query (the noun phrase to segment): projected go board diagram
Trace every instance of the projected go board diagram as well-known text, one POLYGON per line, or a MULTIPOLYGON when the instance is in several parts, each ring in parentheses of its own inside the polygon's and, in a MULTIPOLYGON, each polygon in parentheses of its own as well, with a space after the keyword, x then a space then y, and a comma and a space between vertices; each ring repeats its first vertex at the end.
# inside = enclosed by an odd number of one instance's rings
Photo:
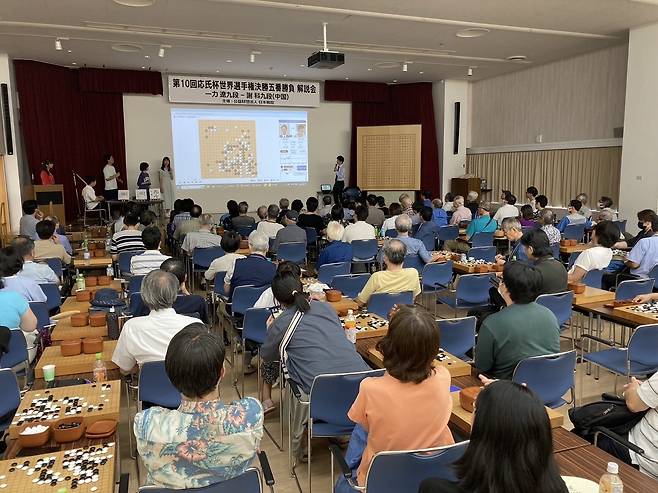
POLYGON ((256 122, 252 120, 198 120, 199 133, 201 178, 245 178, 256 177, 258 173, 256 146, 256 122))

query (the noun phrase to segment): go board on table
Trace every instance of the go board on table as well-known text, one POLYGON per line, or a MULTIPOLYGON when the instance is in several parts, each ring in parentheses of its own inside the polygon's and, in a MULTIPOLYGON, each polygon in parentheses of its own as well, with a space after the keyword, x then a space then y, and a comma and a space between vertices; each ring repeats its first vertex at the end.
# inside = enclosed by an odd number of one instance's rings
MULTIPOLYGON (((447 369, 451 376, 452 377, 459 377, 471 375, 472 368, 469 364, 447 352, 440 350, 433 363, 433 367, 442 366, 447 369)), ((367 349, 366 358, 376 366, 384 368, 383 354, 373 345, 367 349)))
POLYGON ((15 493, 41 492, 54 493, 65 487, 70 493, 110 493, 114 492, 115 481, 114 472, 117 450, 114 442, 107 442, 100 445, 83 447, 49 454, 18 458, 0 461, 0 491, 4 489, 8 492, 15 493))
POLYGON ((88 337, 95 337, 108 338, 108 330, 107 325, 99 326, 94 326, 74 327, 71 325, 70 316, 59 321, 53 329, 51 333, 51 339, 54 345, 66 340, 82 339, 88 337))
MULTIPOLYGON (((387 334, 388 330, 388 321, 376 315, 368 313, 355 313, 357 333, 355 338, 359 339, 377 337, 381 337, 387 334)), ((345 327, 345 321, 347 317, 340 317, 341 324, 345 327)))
POLYGON ((103 257, 97 257, 86 259, 78 258, 74 259, 74 268, 79 270, 88 269, 99 269, 106 268, 107 266, 112 264, 112 259, 108 256, 103 257))
POLYGON ((118 420, 120 411, 121 381, 116 380, 105 382, 29 391, 25 394, 9 428, 9 436, 15 439, 26 426, 41 424, 50 425, 61 418, 78 417, 87 425, 100 420, 118 420))
POLYGON ((614 307, 613 312, 617 315, 640 324, 654 324, 658 323, 658 301, 652 301, 644 304, 630 304, 626 306, 622 306, 614 307))
POLYGON ((615 293, 613 292, 586 286, 584 292, 580 294, 574 294, 573 305, 581 305, 583 304, 600 302, 611 301, 615 299, 615 293))
MULTIPOLYGON (((57 378, 68 375, 84 374, 92 372, 95 361, 95 354, 82 354, 75 356, 62 356, 60 346, 50 346, 45 349, 35 368, 35 374, 36 378, 43 378, 43 366, 51 364, 56 366, 55 373, 57 378)), ((118 368, 116 364, 111 360, 117 341, 103 341, 103 347, 102 358, 108 370, 113 370, 118 368)))

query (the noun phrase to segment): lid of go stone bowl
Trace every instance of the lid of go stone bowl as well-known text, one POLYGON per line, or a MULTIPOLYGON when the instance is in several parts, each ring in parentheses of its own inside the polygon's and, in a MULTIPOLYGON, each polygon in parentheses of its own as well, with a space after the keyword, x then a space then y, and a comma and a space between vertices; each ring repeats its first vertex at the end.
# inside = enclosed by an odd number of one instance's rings
POLYGON ((103 307, 122 306, 126 304, 120 297, 118 292, 113 289, 109 288, 104 288, 97 291, 95 296, 91 303, 92 307, 103 307))

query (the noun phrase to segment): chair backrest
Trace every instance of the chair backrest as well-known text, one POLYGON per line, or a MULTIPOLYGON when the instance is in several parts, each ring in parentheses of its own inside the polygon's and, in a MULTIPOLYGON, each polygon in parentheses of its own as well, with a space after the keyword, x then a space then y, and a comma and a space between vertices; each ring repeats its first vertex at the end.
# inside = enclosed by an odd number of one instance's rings
POLYGON ((655 350, 658 345, 658 324, 639 325, 632 334, 629 341, 628 346, 627 358, 629 362, 634 362, 641 365, 656 368, 649 373, 655 372, 658 368, 658 351, 655 350))
POLYGON ((427 250, 431 252, 437 249, 437 240, 436 236, 429 235, 425 235, 420 238, 426 249, 427 250))
POLYGON ((331 287, 340 291, 346 296, 350 298, 355 298, 362 290, 370 278, 371 274, 367 273, 362 274, 340 275, 334 277, 331 284, 331 287))
POLYGON ((39 284, 47 299, 46 304, 49 310, 55 310, 61 306, 61 294, 57 285, 52 283, 47 283, 43 284, 39 284))
POLYGON ((326 264, 321 265, 318 271, 318 281, 322 283, 326 284, 330 286, 335 276, 340 275, 346 275, 350 274, 351 268, 351 262, 339 262, 326 264))
POLYGON ((487 262, 494 262, 496 254, 496 247, 492 246, 485 247, 474 247, 469 250, 468 256, 476 259, 477 260, 483 260, 487 262))
POLYGON ((181 399, 181 393, 174 387, 166 373, 164 361, 153 361, 145 363, 141 366, 139 377, 138 396, 138 401, 152 405, 156 405, 170 409, 175 409, 180 405, 181 399))
POLYGON ((321 421, 335 425, 352 428, 355 424, 346 416, 358 394, 361 381, 368 377, 380 377, 385 373, 385 369, 367 371, 319 375, 315 377, 311 386, 309 398, 310 404, 310 416, 315 421, 321 421))
POLYGON ((146 314, 150 312, 145 306, 142 299, 141 294, 138 290, 137 292, 131 292, 129 296, 129 305, 130 311, 134 316, 138 316, 142 315, 144 310, 146 309, 146 314))
POLYGON ((574 252, 570 254, 568 260, 568 268, 570 269, 574 264, 581 252, 574 252))
POLYGON ((565 291, 565 292, 550 294, 544 294, 537 297, 536 302, 541 305, 549 309, 556 317, 560 327, 563 327, 566 322, 571 318, 572 306, 574 295, 573 291, 565 291))
POLYGON ((226 271, 219 271, 215 274, 213 292, 222 296, 228 296, 224 289, 224 280, 226 276, 226 271))
POLYGON ((648 294, 652 292, 655 283, 654 279, 648 278, 649 279, 628 280, 620 282, 615 292, 615 300, 630 300, 641 294, 648 294))
POLYGON ((366 486, 368 493, 416 493, 419 489, 420 484, 427 478, 434 477, 450 481, 457 481, 453 464, 462 457, 468 445, 468 440, 453 445, 441 447, 411 451, 389 451, 377 453, 372 460, 367 473, 366 486))
POLYGON ((512 377, 513 382, 527 385, 532 391, 536 393, 545 405, 550 406, 561 402, 562 397, 569 389, 573 389, 575 384, 576 350, 565 352, 531 357, 523 359, 517 364, 512 377))
POLYGON ((142 283, 145 276, 138 275, 134 275, 130 277, 128 281, 128 285, 127 289, 128 293, 133 293, 140 292, 142 283))
POLYGON ((0 369, 0 393, 3 397, 0 401, 0 417, 5 417, 6 420, 10 420, 20 405, 21 398, 19 385, 15 375, 10 369, 6 368, 7 369, 0 369))
POLYGON ((473 235, 470 239, 470 241, 473 247, 488 247, 493 246, 494 232, 478 232, 473 235))
POLYGON ((37 326, 39 329, 43 329, 52 325, 50 320, 48 307, 45 302, 40 302, 30 301, 29 304, 30 308, 37 319, 37 326))
POLYGON ((248 308, 245 313, 244 316, 242 337, 246 340, 252 341, 258 344, 262 344, 265 340, 267 332, 267 321, 271 313, 269 309, 263 308, 248 308))
POLYGON ((139 251, 131 251, 129 252, 120 252, 118 256, 118 265, 121 276, 122 275, 130 273, 131 269, 131 260, 133 256, 143 253, 139 251))
POLYGON ((193 264, 195 269, 207 269, 214 260, 223 256, 225 253, 221 247, 222 246, 214 246, 216 247, 200 248, 195 248, 193 252, 192 257, 193 264))
POLYGON ((625 219, 623 220, 616 220, 612 222, 619 228, 619 229, 621 233, 625 233, 626 223, 627 225, 627 220, 625 219))
POLYGON ((553 243, 552 245, 551 243, 551 248, 553 257, 557 260, 560 260, 561 256, 560 255, 560 244, 558 243, 553 243))
POLYGON ((366 260, 373 260, 376 256, 378 252, 378 243, 376 239, 372 239, 368 240, 355 240, 351 242, 352 249, 353 253, 353 261, 366 260))
POLYGON ((61 260, 58 258, 47 258, 43 260, 53 271, 60 279, 63 275, 63 266, 61 260))
POLYGON ((257 225, 255 223, 254 225, 246 226, 239 226, 235 228, 236 232, 245 239, 248 239, 249 235, 256 229, 257 225))
POLYGON ((654 279, 654 289, 658 289, 658 264, 652 268, 648 274, 648 278, 654 279))
POLYGON ((368 311, 377 315, 383 318, 387 318, 390 311, 394 305, 409 305, 413 304, 413 294, 410 290, 405 292, 395 293, 376 293, 371 295, 368 301, 368 311))
POLYGON ((581 281, 586 285, 593 288, 601 289, 602 285, 602 280, 604 272, 605 271, 598 269, 588 271, 581 281))
POLYGON ((450 225, 446 226, 442 226, 438 228, 438 239, 440 242, 457 239, 459 235, 459 227, 456 225, 450 225))
POLYGON ((287 243, 283 243, 279 244, 276 254, 277 260, 286 261, 290 261, 296 263, 303 263, 306 258, 306 243, 302 242, 291 242, 287 243))
POLYGON ((565 228, 563 233, 564 239, 575 240, 580 242, 583 240, 585 229, 585 222, 580 224, 568 224, 565 228))
POLYGON ((418 254, 411 255, 406 255, 403 262, 403 268, 413 268, 417 270, 419 274, 422 274, 423 269, 425 266, 425 264, 418 254))
POLYGON ((251 286, 238 286, 233 290, 232 303, 232 312, 235 314, 240 314, 244 315, 249 308, 253 307, 260 296, 269 286, 262 286, 258 287, 249 285, 251 286))
POLYGON ((385 236, 389 238, 397 238, 398 234, 398 233, 396 229, 389 229, 385 231, 385 236))
POLYGON ((252 467, 248 469, 239 476, 221 482, 198 488, 187 488, 183 490, 165 488, 154 486, 143 486, 138 489, 138 493, 179 493, 183 492, 192 493, 261 493, 262 489, 260 470, 252 467))
POLYGON ((491 282, 492 274, 467 274, 459 277, 456 288, 456 301, 472 304, 488 304, 489 300, 489 290, 492 286, 491 282))
POLYGON ((443 263, 431 263, 425 264, 422 270, 422 285, 433 289, 446 288, 452 279, 453 273, 453 261, 448 261, 443 263))
POLYGON ((441 348, 453 355, 461 358, 465 358, 466 353, 475 346, 476 326, 477 319, 473 316, 450 319, 441 319, 437 320, 437 325, 440 332, 441 348))
POLYGON ((309 245, 316 246, 318 237, 317 231, 315 228, 311 227, 306 227, 305 229, 307 240, 307 245, 309 245))
POLYGON ((11 329, 11 334, 9 342, 9 349, 7 353, 0 355, 0 368, 13 368, 19 365, 27 362, 29 358, 25 336, 21 329, 11 329))

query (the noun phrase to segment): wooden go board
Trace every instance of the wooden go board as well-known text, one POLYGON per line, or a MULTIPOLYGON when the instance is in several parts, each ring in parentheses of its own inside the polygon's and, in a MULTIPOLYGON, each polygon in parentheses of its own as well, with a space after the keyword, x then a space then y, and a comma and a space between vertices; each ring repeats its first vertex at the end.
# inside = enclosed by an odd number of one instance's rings
POLYGON ((343 297, 340 301, 334 302, 328 302, 334 309, 339 315, 346 315, 350 309, 355 312, 359 310, 359 305, 352 299, 347 297, 343 297))
MULTIPOLYGON (((376 315, 367 313, 355 313, 357 333, 355 338, 360 339, 376 337, 381 337, 387 334, 388 330, 388 321, 376 315)), ((346 316, 340 317, 340 319, 344 329, 346 316)))
POLYGON ((658 301, 653 301, 648 303, 624 306, 622 307, 614 307, 613 312, 617 315, 639 324, 654 324, 658 323, 658 301))
MULTIPOLYGON (((36 378, 43 378, 43 366, 53 364, 56 366, 55 372, 56 378, 69 375, 82 374, 92 372, 95 359, 95 354, 82 354, 75 356, 62 357, 60 346, 52 346, 45 349, 35 368, 35 372, 36 378)), ((105 363, 107 370, 118 369, 117 365, 111 361, 112 356, 118 341, 104 341, 103 346, 102 359, 105 363)))
POLYGON ((108 338, 108 332, 107 325, 99 326, 72 327, 69 317, 58 322, 51 334, 51 339, 54 344, 58 344, 62 341, 69 340, 80 339, 88 337, 97 337, 108 338))
POLYGON ((398 125, 390 126, 357 127, 357 184, 361 189, 370 190, 419 190, 421 186, 421 125, 398 125))
POLYGON ((586 286, 585 291, 580 294, 574 294, 573 304, 577 305, 600 302, 611 301, 615 299, 615 293, 613 292, 586 286))
POLYGON ((114 442, 108 442, 101 445, 83 447, 49 454, 18 458, 0 461, 0 490, 4 489, 8 492, 15 493, 41 492, 54 493, 61 488, 65 488, 72 493, 113 493, 115 484, 114 472, 117 450, 114 442))
MULTIPOLYGON (((435 359, 432 366, 442 366, 447 369, 451 376, 452 377, 471 376, 471 365, 440 349, 440 352, 435 359)), ((376 365, 382 368, 384 367, 383 354, 374 347, 368 349, 368 359, 376 365)))
POLYGON ((105 382, 29 391, 25 394, 9 428, 9 436, 15 439, 26 426, 41 424, 52 425, 54 421, 69 417, 79 417, 87 426, 94 422, 101 420, 119 420, 121 388, 121 381, 116 380, 105 382))
POLYGON ((108 256, 103 257, 96 257, 88 259, 81 259, 83 258, 74 259, 74 268, 82 270, 83 269, 97 269, 106 268, 107 266, 112 264, 112 259, 108 256))

